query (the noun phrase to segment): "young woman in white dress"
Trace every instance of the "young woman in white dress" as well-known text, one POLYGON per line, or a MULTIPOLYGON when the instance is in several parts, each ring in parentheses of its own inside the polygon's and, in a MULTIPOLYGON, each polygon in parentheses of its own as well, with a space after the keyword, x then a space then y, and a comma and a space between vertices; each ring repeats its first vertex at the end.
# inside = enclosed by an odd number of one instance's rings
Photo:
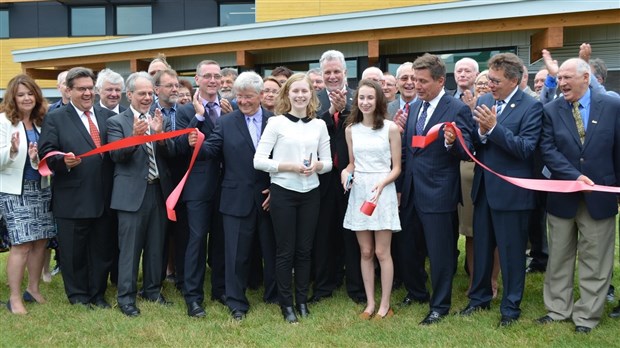
POLYGON ((350 162, 340 175, 345 190, 350 173, 354 176, 350 197, 344 220, 344 227, 355 232, 361 250, 361 268, 367 300, 366 308, 359 316, 363 319, 381 319, 390 317, 394 314, 390 306, 390 297, 393 279, 393 265, 390 248, 392 233, 401 230, 396 191, 394 183, 401 171, 401 136, 397 125, 386 119, 387 104, 380 85, 373 80, 362 80, 355 94, 351 113, 347 119, 345 133, 349 154, 350 162), (382 291, 380 305, 375 314, 374 283, 374 256, 378 259, 381 269, 381 283, 382 291), (359 210, 366 200, 377 206, 370 216, 359 210))

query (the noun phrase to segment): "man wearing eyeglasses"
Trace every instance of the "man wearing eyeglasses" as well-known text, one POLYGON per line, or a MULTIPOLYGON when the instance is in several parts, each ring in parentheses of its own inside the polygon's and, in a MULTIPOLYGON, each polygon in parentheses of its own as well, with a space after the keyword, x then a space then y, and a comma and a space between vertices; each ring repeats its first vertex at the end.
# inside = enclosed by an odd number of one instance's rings
POLYGON ((382 89, 388 103, 392 102, 392 101, 396 100, 398 89, 397 91, 396 82, 396 77, 394 76, 389 72, 384 72, 383 74, 385 83, 382 89))
POLYGON ((414 72, 412 67, 413 63, 411 62, 405 62, 397 68, 396 77, 398 89, 400 93, 400 98, 389 103, 387 110, 389 119, 394 119, 402 128, 406 122, 409 110, 412 104, 417 100, 414 81, 414 72), (407 115, 400 123, 399 120, 403 114, 407 115), (399 113, 398 118, 397 113, 399 113))
MULTIPOLYGON (((220 191, 220 163, 218 159, 208 159, 199 156, 190 174, 181 198, 186 208, 188 225, 187 240, 181 243, 186 245, 184 257, 183 278, 177 273, 177 280, 182 282, 183 292, 187 306, 187 314, 192 317, 204 317, 206 313, 203 308, 204 294, 203 286, 206 268, 207 234, 209 239, 208 246, 208 253, 211 270, 211 299, 226 304, 224 270, 224 240, 221 216, 218 212, 220 191)), ((176 115, 177 129, 186 128, 196 116, 205 120, 198 125, 199 130, 207 137, 211 134, 220 117, 225 114, 224 104, 229 101, 217 94, 221 87, 222 76, 219 64, 212 60, 203 60, 197 66, 195 80, 198 87, 192 102, 178 107, 176 115)), ((192 151, 187 145, 187 137, 184 144, 178 145, 179 155, 187 161, 192 151)), ((183 138, 179 136, 177 143, 183 138)))

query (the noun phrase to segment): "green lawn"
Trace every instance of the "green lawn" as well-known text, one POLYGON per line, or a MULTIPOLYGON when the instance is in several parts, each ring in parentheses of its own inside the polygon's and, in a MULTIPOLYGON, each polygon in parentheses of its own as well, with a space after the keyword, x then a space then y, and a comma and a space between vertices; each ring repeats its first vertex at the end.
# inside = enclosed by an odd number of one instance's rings
MULTIPOLYGON (((116 308, 109 310, 93 310, 70 306, 66 299, 60 275, 54 277, 51 284, 42 284, 42 292, 49 302, 43 305, 26 304, 30 313, 25 316, 10 315, 6 309, 0 310, 0 317, 3 323, 1 345, 8 347, 61 346, 118 347, 145 346, 164 346, 187 347, 193 346, 272 347, 296 346, 327 347, 447 347, 452 346, 517 347, 606 347, 619 346, 620 320, 609 319, 606 314, 618 303, 608 304, 600 325, 588 335, 576 335, 572 323, 562 323, 540 326, 533 321, 546 313, 542 297, 543 275, 537 274, 527 276, 525 296, 522 305, 522 316, 518 323, 506 328, 498 329, 499 313, 499 299, 493 301, 491 310, 468 317, 451 316, 433 327, 422 327, 418 324, 428 312, 428 306, 416 305, 402 309, 397 306, 405 294, 403 288, 393 292, 392 302, 396 313, 393 318, 383 321, 360 321, 357 316, 364 308, 349 300, 343 288, 338 290, 333 298, 310 307, 311 316, 294 326, 284 322, 276 305, 262 304, 260 291, 248 291, 252 307, 246 319, 240 323, 232 321, 226 308, 220 304, 210 301, 206 303, 207 317, 200 319, 188 318, 182 297, 169 282, 165 284, 164 295, 175 304, 168 307, 138 301, 142 314, 139 318, 127 318, 116 308)), ((467 304, 466 290, 467 278, 462 268, 462 254, 454 284, 452 312, 456 312, 467 304)), ((4 285, 0 292, 0 298, 5 300, 9 297, 6 282, 6 253, 0 256, 0 276, 4 285)), ((614 284, 620 287, 620 269, 616 260, 614 284)), ((110 303, 115 303, 115 288, 111 287, 106 297, 110 303)))

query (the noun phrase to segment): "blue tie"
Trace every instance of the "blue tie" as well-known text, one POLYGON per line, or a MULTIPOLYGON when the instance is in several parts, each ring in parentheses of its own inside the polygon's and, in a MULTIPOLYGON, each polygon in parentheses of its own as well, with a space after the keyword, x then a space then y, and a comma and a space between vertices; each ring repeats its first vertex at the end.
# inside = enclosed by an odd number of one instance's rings
POLYGON ((497 116, 501 114, 502 111, 505 104, 505 101, 503 100, 497 100, 496 103, 496 114, 497 116))
POLYGON ((429 102, 424 102, 423 107, 422 113, 421 114, 417 121, 416 126, 416 134, 418 135, 422 135, 423 133, 425 123, 427 116, 427 111, 430 104, 429 102))

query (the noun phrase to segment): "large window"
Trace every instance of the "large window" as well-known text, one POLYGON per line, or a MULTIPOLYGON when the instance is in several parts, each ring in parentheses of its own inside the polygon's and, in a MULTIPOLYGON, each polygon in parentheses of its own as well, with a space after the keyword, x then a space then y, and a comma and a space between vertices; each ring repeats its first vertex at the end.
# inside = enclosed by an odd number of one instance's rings
POLYGON ((245 24, 255 23, 255 6, 254 2, 250 3, 226 4, 219 4, 219 26, 229 26, 245 24))
POLYGON ((118 6, 116 9, 116 35, 129 35, 152 34, 152 10, 151 6, 118 6))
POLYGON ((71 10, 71 36, 102 36, 106 34, 105 7, 73 7, 71 10))
POLYGON ((9 11, 7 10, 0 10, 0 38, 8 38, 9 36, 9 11))

